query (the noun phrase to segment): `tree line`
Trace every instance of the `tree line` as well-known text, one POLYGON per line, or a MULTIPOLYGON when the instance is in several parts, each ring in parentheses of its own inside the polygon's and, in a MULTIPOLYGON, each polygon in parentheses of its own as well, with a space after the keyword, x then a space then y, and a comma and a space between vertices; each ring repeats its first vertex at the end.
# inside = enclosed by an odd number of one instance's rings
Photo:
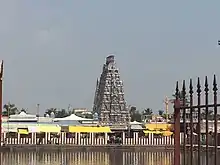
MULTIPOLYGON (((87 114, 75 113, 74 110, 70 110, 54 108, 50 108, 46 109, 46 110, 44 114, 44 117, 48 116, 57 118, 61 118, 66 117, 72 114, 76 114, 78 116, 86 118, 92 118, 94 117, 90 114, 87 114)), ((8 116, 18 114, 21 112, 23 112, 28 113, 28 109, 22 108, 18 108, 15 104, 8 102, 8 103, 3 105, 3 109, 2 116, 8 116)), ((40 114, 36 114, 37 116, 40 114)))
MULTIPOLYGON (((86 118, 93 118, 93 116, 94 114, 85 113, 85 114, 74 112, 74 110, 70 110, 54 108, 49 108, 48 110, 47 108, 44 114, 44 117, 48 116, 57 118, 61 118, 69 116, 72 114, 76 114, 78 116, 86 118)), ((153 111, 151 108, 147 108, 142 111, 138 111, 136 107, 134 107, 134 106, 130 108, 130 111, 131 121, 137 121, 139 122, 151 117, 153 115, 153 111)), ((3 106, 3 110, 2 115, 4 116, 8 116, 12 115, 17 114, 23 111, 23 112, 28 113, 28 109, 22 108, 19 109, 15 104, 9 102, 3 106)), ((163 111, 161 110, 160 109, 159 114, 163 114, 163 111)))
MULTIPOLYGON (((86 118, 93 118, 93 115, 95 114, 89 114, 75 113, 74 110, 70 110, 54 108, 47 108, 44 114, 45 117, 49 115, 50 116, 52 116, 56 118, 61 118, 66 117, 74 113, 75 114, 78 116, 86 118)), ((153 111, 151 108, 147 108, 143 110, 136 110, 138 109, 134 106, 133 105, 130 109, 130 113, 131 121, 135 121, 142 122, 140 121, 151 119, 152 115, 153 115, 153 111)), ((28 111, 28 109, 22 108, 19 109, 16 105, 10 102, 9 102, 3 106, 3 110, 2 115, 4 116, 8 116, 12 115, 17 114, 23 111, 23 112, 27 113, 28 111)), ((164 110, 158 110, 158 114, 163 117, 166 118, 166 114, 164 114, 164 110)), ((188 97, 186 97, 186 101, 188 104, 188 97)), ((182 96, 180 92, 180 97, 182 96)), ((174 94, 173 97, 175 96, 174 94)), ((40 114, 35 114, 38 115, 40 114)))
MULTIPOLYGON (((44 114, 45 117, 48 116, 56 118, 61 118, 66 117, 72 114, 76 114, 78 116, 85 118, 93 118, 94 116, 94 114, 86 113, 75 113, 74 110, 70 110, 54 108, 49 108, 48 110, 47 108, 44 114)), ((139 110, 134 106, 133 105, 130 109, 130 113, 131 121, 137 121, 139 122, 146 121, 152 118, 153 114, 153 110, 151 108, 147 108, 141 111, 139 110)), ((9 102, 3 106, 3 109, 2 116, 8 116, 12 115, 17 114, 23 111, 23 112, 28 113, 28 109, 22 108, 19 109, 16 105, 9 102)), ((213 110, 210 109, 207 115, 209 120, 213 120, 214 119, 214 115, 213 110)), ((164 110, 158 110, 158 115, 162 116, 162 117, 166 118, 166 113, 165 115, 164 110)), ((206 119, 206 112, 203 108, 203 110, 201 110, 201 119, 206 119)), ((188 97, 187 95, 185 99, 186 104, 189 104, 188 97)), ((218 113, 217 118, 220 119, 220 115, 218 113)), ((182 99, 182 95, 180 95, 180 99, 182 99)))
POLYGON ((20 109, 16 107, 16 105, 9 102, 9 103, 3 105, 3 109, 2 116, 8 116, 12 115, 17 114, 23 111, 26 112, 27 112, 27 109, 22 108, 20 109))
POLYGON ((58 118, 61 118, 69 116, 72 114, 74 114, 80 117, 86 118, 90 118, 92 119, 94 114, 88 113, 75 112, 73 109, 69 110, 64 109, 50 108, 46 110, 44 114, 45 118, 47 116, 58 118))

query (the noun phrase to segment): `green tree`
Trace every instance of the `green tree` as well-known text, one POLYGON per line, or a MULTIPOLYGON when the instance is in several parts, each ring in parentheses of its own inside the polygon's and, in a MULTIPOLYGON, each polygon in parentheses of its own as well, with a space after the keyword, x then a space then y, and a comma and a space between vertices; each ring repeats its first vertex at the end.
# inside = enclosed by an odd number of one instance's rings
POLYGON ((165 115, 164 114, 164 110, 158 110, 158 114, 161 116, 165 115))
POLYGON ((53 113, 55 118, 61 118, 69 116, 71 113, 68 111, 64 109, 59 110, 56 108, 51 108, 47 109, 44 115, 45 117, 47 114, 50 115, 53 113))
POLYGON ((56 118, 58 112, 57 108, 49 108, 49 110, 48 108, 44 114, 44 116, 48 115, 46 114, 51 115, 52 112, 56 118))
POLYGON ((133 106, 130 108, 130 114, 133 115, 137 110, 137 108, 133 106))
POLYGON ((142 117, 142 120, 145 121, 146 121, 152 118, 153 112, 151 108, 146 108, 148 109, 144 109, 142 112, 142 116, 141 114, 142 117))
POLYGON ((152 116, 153 114, 153 112, 151 108, 146 108, 148 109, 144 109, 142 112, 142 115, 148 118, 152 116))
POLYGON ((56 112, 58 113, 55 115, 55 117, 60 118, 66 117, 70 115, 69 112, 64 109, 62 109, 56 112))
POLYGON ((141 114, 137 109, 136 107, 132 106, 130 109, 130 113, 131 121, 136 121, 141 122, 142 121, 141 118, 142 120, 141 114))
POLYGON ((2 115, 4 116, 8 116, 16 114, 19 112, 18 108, 15 106, 16 105, 9 102, 3 106, 3 110, 2 115))
POLYGON ((144 115, 152 115, 153 113, 152 109, 150 108, 146 108, 148 109, 144 109, 143 114, 144 115))

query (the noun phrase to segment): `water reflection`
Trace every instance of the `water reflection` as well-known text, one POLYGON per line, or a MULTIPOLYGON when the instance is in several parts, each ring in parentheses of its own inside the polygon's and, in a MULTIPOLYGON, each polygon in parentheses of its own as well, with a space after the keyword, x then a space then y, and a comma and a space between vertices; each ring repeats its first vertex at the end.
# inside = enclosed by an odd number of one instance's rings
MULTIPOLYGON (((39 153, 33 152, 29 152, 5 153, 1 153, 0 158, 0 165, 12 165, 10 164, 17 165, 173 165, 173 152, 127 152, 118 150, 120 151, 104 152, 49 152, 51 153, 45 152, 46 153, 40 152, 39 153)), ((202 165, 205 165, 205 155, 202 154, 201 157, 202 161, 202 165)), ((196 153, 195 155, 195 162, 196 164, 196 153)), ((211 154, 210 157, 211 160, 211 154)))

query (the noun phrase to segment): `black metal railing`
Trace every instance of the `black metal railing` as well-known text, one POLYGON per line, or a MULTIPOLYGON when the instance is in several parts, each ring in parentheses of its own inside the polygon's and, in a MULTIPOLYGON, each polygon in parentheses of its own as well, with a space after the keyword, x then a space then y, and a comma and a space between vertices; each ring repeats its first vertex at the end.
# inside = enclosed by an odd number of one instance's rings
POLYGON ((215 165, 219 164, 218 159, 218 146, 220 147, 220 131, 218 134, 218 117, 220 116, 218 113, 218 107, 220 107, 220 104, 217 103, 217 92, 218 88, 217 87, 216 76, 214 75, 212 92, 213 93, 209 92, 208 78, 206 76, 204 87, 204 92, 202 91, 200 83, 200 79, 198 77, 196 89, 194 93, 192 79, 190 79, 189 87, 189 91, 187 94, 186 88, 185 81, 183 81, 181 92, 181 97, 177 81, 176 88, 176 99, 174 103, 175 132, 175 150, 174 159, 175 165, 196 165, 194 164, 200 165, 204 165, 204 163, 208 165, 212 162, 211 164, 215 165), (183 149, 182 154, 183 156, 181 161, 180 159, 181 147, 180 140, 180 133, 183 133, 183 142, 182 147, 183 149), (182 111, 183 125, 183 131, 180 130, 180 111, 182 111), (190 110, 190 123, 186 122, 186 110, 190 110), (193 117, 193 112, 198 112, 198 122, 195 123, 193 117), (214 124, 210 126, 210 113, 214 112, 213 116, 214 124), (202 159, 201 156, 204 151, 206 156, 205 162, 201 162, 202 159), (209 95, 212 94, 213 99, 213 103, 209 103, 209 95), (201 125, 205 125, 205 130, 201 131, 201 125), (214 158, 210 158, 210 154, 213 155, 214 158), (194 100, 198 101, 195 106, 194 100), (197 152, 197 156, 195 158, 195 152, 197 152), (186 104, 186 101, 189 101, 189 104, 186 104), (214 130, 210 129, 211 126, 214 130), (204 101, 204 104, 200 103, 204 101), (201 111, 204 110, 204 112, 201 111))

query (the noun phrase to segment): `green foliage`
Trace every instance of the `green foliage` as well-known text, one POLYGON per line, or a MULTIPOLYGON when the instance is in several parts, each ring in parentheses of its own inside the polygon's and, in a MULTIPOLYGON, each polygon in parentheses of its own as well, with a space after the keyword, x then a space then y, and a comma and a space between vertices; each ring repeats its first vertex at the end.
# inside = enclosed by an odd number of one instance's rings
POLYGON ((153 112, 151 108, 144 109, 142 112, 138 111, 136 107, 132 106, 130 109, 131 121, 136 121, 141 122, 147 120, 151 118, 153 114, 153 112))
POLYGON ((148 116, 152 116, 153 112, 151 108, 146 108, 148 109, 144 109, 144 111, 142 113, 143 115, 148 116))
POLYGON ((45 117, 47 114, 50 115, 53 113, 55 118, 61 118, 69 116, 71 113, 70 112, 65 110, 65 109, 58 110, 57 108, 51 108, 47 109, 44 115, 45 117))
POLYGON ((16 114, 19 112, 18 108, 15 106, 16 105, 9 102, 3 106, 3 110, 2 115, 4 116, 8 116, 16 114))
POLYGON ((158 113, 161 117, 162 116, 164 115, 164 111, 163 110, 159 110, 158 113))
POLYGON ((142 112, 142 121, 146 121, 145 122, 151 119, 153 114, 153 112, 151 108, 146 108, 148 109, 144 109, 142 112))
POLYGON ((134 121, 136 121, 141 122, 142 120, 142 116, 140 112, 135 108, 137 107, 132 106, 130 109, 130 114, 132 123, 134 121))
POLYGON ((60 109, 62 110, 57 111, 57 116, 55 117, 60 118, 66 117, 70 115, 70 113, 64 109, 60 109))

